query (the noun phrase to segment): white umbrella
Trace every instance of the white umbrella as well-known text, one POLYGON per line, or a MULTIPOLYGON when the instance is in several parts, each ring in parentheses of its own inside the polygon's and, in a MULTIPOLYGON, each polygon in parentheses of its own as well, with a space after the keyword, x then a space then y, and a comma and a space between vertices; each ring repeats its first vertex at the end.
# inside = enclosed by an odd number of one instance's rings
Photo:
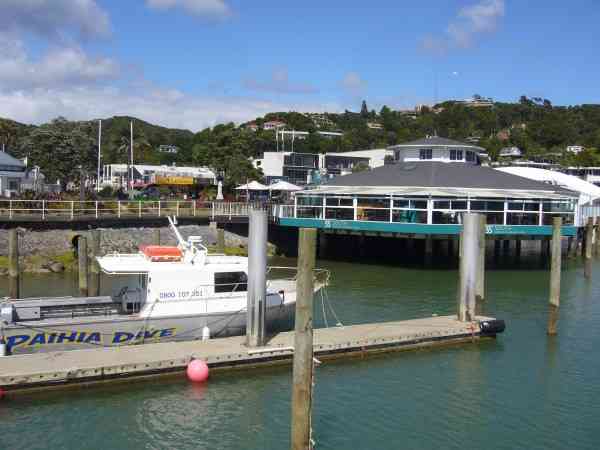
POLYGON ((258 191, 263 191, 268 190, 270 189, 266 186, 256 181, 252 181, 248 183, 234 188, 237 190, 258 191))
POLYGON ((273 191, 286 191, 290 192, 303 190, 302 189, 302 188, 298 186, 288 182, 281 180, 278 181, 269 186, 269 189, 273 191))

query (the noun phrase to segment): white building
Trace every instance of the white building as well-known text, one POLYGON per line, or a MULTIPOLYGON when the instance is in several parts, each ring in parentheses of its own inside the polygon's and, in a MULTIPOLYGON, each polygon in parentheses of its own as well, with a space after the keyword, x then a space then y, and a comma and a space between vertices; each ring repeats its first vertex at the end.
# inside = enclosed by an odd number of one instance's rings
POLYGON ((158 152, 165 153, 176 154, 179 152, 179 148, 177 146, 173 145, 160 145, 158 150, 160 151, 158 152))
POLYGON ((586 149, 582 146, 578 145, 571 145, 566 147, 566 151, 570 153, 577 154, 578 154, 584 151, 586 149))
POLYGON ((395 161, 400 162, 434 161, 445 162, 463 162, 475 164, 481 164, 482 159, 488 158, 484 148, 473 145, 439 137, 427 137, 421 139, 389 147, 389 150, 393 151, 395 161))
POLYGON ((390 148, 378 148, 380 149, 363 150, 344 152, 327 153, 328 155, 332 155, 352 157, 369 158, 368 164, 370 168, 374 168, 379 167, 384 165, 386 156, 393 158, 394 156, 394 151, 390 148))
POLYGON ((13 157, 4 151, 0 151, 0 197, 11 197, 18 194, 21 188, 21 182, 25 176, 26 166, 23 162, 18 159, 13 157))
POLYGON ((266 130, 278 129, 279 128, 285 127, 286 123, 281 121, 273 120, 275 121, 268 121, 263 123, 263 129, 266 130))
POLYGON ((514 147, 506 147, 501 149, 499 153, 499 157, 512 158, 518 158, 522 156, 522 154, 521 150, 517 147, 512 146, 514 147))
POLYGON ((315 154, 290 152, 265 152, 262 158, 253 160, 253 165, 262 170, 267 183, 281 179, 299 185, 303 185, 318 181, 317 178, 328 178, 351 173, 358 164, 369 165, 369 157, 358 156, 341 153, 315 154))
POLYGON ((579 178, 590 183, 600 186, 600 167, 568 167, 564 168, 560 168, 560 172, 578 177, 579 178))
MULTIPOLYGON (((194 167, 134 164, 133 166, 129 166, 133 174, 133 182, 134 186, 140 186, 152 184, 177 185, 203 185, 216 184, 216 175, 211 169, 204 167, 194 167)), ((126 187, 127 181, 127 170, 128 166, 125 164, 108 164, 103 166, 101 182, 101 186, 110 186, 114 188, 126 187)))

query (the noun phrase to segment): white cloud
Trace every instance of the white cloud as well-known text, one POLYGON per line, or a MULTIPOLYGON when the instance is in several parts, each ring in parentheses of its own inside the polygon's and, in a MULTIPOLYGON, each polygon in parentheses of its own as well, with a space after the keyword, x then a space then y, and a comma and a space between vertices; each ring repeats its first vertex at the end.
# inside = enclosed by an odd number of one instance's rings
POLYGON ((497 25, 497 21, 505 15, 505 7, 504 0, 487 0, 468 7, 464 7, 459 13, 459 17, 466 19, 473 32, 485 32, 494 31, 497 25))
POLYGON ((270 81, 262 81, 252 78, 245 79, 243 82, 243 86, 248 89, 258 91, 279 93, 280 94, 312 94, 317 92, 317 89, 309 83, 297 82, 290 82, 289 75, 287 68, 277 68, 272 72, 270 81))
POLYGON ((357 72, 347 72, 343 78, 340 83, 343 89, 349 93, 353 95, 358 95, 362 94, 365 90, 367 86, 367 82, 361 78, 357 72))
POLYGON ((341 107, 334 103, 308 103, 302 102, 284 103, 255 98, 224 96, 189 96, 177 90, 156 88, 147 85, 138 89, 97 86, 65 87, 53 89, 41 88, 0 93, 0 117, 9 117, 15 120, 27 123, 44 123, 58 116, 63 116, 73 120, 86 120, 117 115, 131 115, 147 121, 165 126, 189 129, 195 131, 221 123, 231 122, 241 123, 273 111, 340 111, 341 107))
POLYGON ((74 34, 81 38, 87 39, 106 36, 110 34, 111 28, 108 14, 99 6, 95 0, 2 0, 0 7, 0 31, 21 32, 27 32, 52 39, 64 38, 70 34, 74 34))
POLYGON ((94 58, 90 57, 80 48, 54 48, 50 50, 37 60, 32 60, 27 53, 23 41, 0 34, 0 90, 9 90, 28 89, 40 87, 49 88, 87 84, 100 82, 118 77, 120 70, 119 64, 112 59, 103 57, 94 58))
POLYGON ((445 34, 439 37, 430 35, 426 36, 422 39, 420 44, 422 49, 428 52, 438 55, 444 54, 451 49, 460 48, 467 48, 471 47, 479 34, 493 32, 496 30, 498 23, 505 14, 505 4, 504 0, 483 0, 476 4, 462 8, 457 14, 457 18, 447 26, 445 34))
POLYGON ((181 8, 191 14, 202 17, 214 18, 218 19, 225 18, 231 15, 232 11, 228 4, 223 0, 146 0, 147 6, 153 9, 164 10, 176 8, 181 8))

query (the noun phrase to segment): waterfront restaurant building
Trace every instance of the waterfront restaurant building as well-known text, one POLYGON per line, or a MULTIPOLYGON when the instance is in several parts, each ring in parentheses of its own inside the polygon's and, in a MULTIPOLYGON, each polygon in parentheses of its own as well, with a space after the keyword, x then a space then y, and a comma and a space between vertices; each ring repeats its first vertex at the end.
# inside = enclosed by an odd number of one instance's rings
MULTIPOLYGON (((289 208, 280 220, 281 225, 338 230, 403 234, 460 234, 462 214, 469 211, 485 214, 487 221, 487 233, 499 235, 550 235, 553 216, 563 217, 563 235, 576 234, 578 193, 553 185, 532 180, 479 165, 464 155, 462 161, 446 162, 423 159, 416 161, 400 161, 367 171, 336 178, 326 184, 296 194, 294 206, 289 208)), ((432 148, 424 141, 422 149, 432 148)))

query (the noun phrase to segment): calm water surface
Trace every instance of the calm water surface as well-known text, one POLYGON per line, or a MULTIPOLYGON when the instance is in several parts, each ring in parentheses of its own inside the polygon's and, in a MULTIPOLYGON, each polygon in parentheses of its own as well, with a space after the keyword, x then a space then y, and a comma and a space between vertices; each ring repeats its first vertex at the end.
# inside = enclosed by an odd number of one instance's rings
MULTIPOLYGON (((548 271, 535 260, 525 261, 517 271, 508 263, 488 272, 486 313, 507 319, 507 332, 494 341, 481 344, 324 363, 317 371, 314 413, 314 430, 318 449, 597 449, 600 445, 600 358, 596 349, 600 346, 600 264, 595 265, 596 281, 587 284, 577 263, 569 263, 563 273, 562 301, 558 338, 548 338, 545 333, 547 306, 548 271)), ((0 401, 0 449, 289 449, 289 425, 291 368, 280 368, 216 374, 205 386, 195 386, 179 378, 46 393, 0 401)), ((332 269, 333 283, 329 290, 330 301, 345 324, 407 319, 455 311, 456 271, 446 268, 431 270, 322 261, 318 264, 332 269)), ((49 275, 26 278, 24 292, 27 296, 75 293, 75 279, 49 275)), ((315 305, 318 324, 323 324, 320 300, 315 305)), ((0 296, 6 292, 6 279, 0 280, 0 296)), ((276 264, 295 264, 290 259, 276 264)))

